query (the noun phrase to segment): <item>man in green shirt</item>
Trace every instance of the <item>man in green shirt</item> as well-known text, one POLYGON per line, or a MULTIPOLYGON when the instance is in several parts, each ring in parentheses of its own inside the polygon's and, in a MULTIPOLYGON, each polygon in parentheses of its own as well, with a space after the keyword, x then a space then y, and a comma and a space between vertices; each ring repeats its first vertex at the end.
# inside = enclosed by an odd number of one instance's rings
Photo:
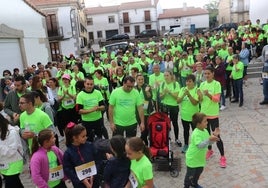
POLYGON ((86 128, 89 142, 94 140, 95 133, 98 138, 102 138, 102 130, 103 124, 102 115, 101 111, 105 110, 104 100, 102 95, 100 91, 95 89, 94 88, 94 83, 93 78, 86 78, 84 82, 84 90, 83 90, 77 95, 76 104, 78 105, 78 109, 79 109, 78 113, 81 114, 82 121, 82 125, 86 128))
POLYGON ((20 109, 24 112, 19 116, 21 131, 22 138, 28 140, 28 142, 30 150, 31 150, 32 142, 32 138, 37 135, 42 130, 47 128, 51 128, 54 132, 53 128, 53 124, 51 120, 47 114, 41 110, 37 108, 34 107, 34 97, 32 93, 27 93, 23 95, 22 95, 19 100, 19 105, 20 109))
POLYGON ((235 98, 235 99, 230 102, 234 103, 239 102, 239 107, 242 107, 243 105, 243 77, 244 65, 240 60, 239 55, 235 54, 234 56, 233 54, 233 64, 234 64, 232 68, 231 78, 234 80, 235 98))
POLYGON ((144 129, 144 119, 143 102, 137 90, 133 89, 135 81, 135 79, 134 78, 130 76, 126 76, 123 81, 123 86, 116 89, 112 92, 110 97, 109 104, 109 116, 110 126, 113 132, 113 135, 124 135, 124 132, 126 132, 126 137, 132 137, 136 136, 137 127, 136 112, 136 108, 138 111, 139 117, 141 122, 140 125, 141 133, 144 129))

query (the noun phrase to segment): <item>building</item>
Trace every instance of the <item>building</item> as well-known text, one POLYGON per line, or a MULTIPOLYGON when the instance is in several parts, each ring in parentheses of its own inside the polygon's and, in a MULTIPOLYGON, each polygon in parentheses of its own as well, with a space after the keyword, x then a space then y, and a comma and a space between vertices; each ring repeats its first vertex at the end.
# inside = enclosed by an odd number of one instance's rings
POLYGON ((24 68, 26 68, 28 65, 35 64, 38 62, 46 62, 50 60, 49 45, 47 38, 45 14, 35 8, 32 4, 25 0, 14 0, 10 1, 6 1, 2 2, 0 9, 0 52, 1 62, 0 67, 2 71, 6 69, 10 70, 12 72, 15 67, 20 69, 21 73, 24 68))
POLYGON ((147 0, 145 1, 122 3, 119 7, 119 29, 121 33, 127 33, 131 36, 134 36, 144 30, 149 29, 153 29, 158 30, 158 22, 157 18, 158 18, 157 8, 156 8, 158 1, 152 0, 147 0))
POLYGON ((84 9, 87 16, 87 29, 89 32, 89 39, 92 40, 97 41, 101 40, 102 41, 116 34, 126 33, 130 36, 133 37, 137 34, 146 29, 158 29, 157 8, 158 0, 146 0, 142 1, 123 3, 119 5, 113 6, 109 6, 101 7, 103 6, 88 8, 84 9))
POLYGON ((257 19, 260 19, 260 22, 261 24, 268 23, 267 7, 265 6, 267 2, 266 0, 258 0, 258 3, 255 2, 257 1, 250 0, 250 11, 249 9, 250 18, 253 24, 255 24, 257 19))
MULTIPOLYGON (((218 17, 218 22, 219 24, 228 23, 235 22, 233 23, 238 23, 242 21, 245 21, 249 19, 249 14, 250 0, 221 0, 219 1, 218 10, 219 10, 218 17)), ((258 5, 259 3, 259 2, 257 3, 258 5)), ((257 2, 253 2, 255 3, 257 2)))
POLYGON ((164 9, 162 14, 159 15, 158 19, 159 23, 159 27, 161 31, 161 33, 163 33, 173 27, 179 26, 182 27, 183 32, 184 31, 190 31, 193 33, 197 31, 201 31, 205 29, 209 28, 209 12, 206 10, 201 8, 189 7, 184 3, 184 4, 183 8, 165 9, 164 9))
POLYGON ((83 10, 84 8, 84 0, 48 0, 50 1, 44 0, 28 0, 32 3, 40 10, 46 14, 46 20, 47 30, 52 60, 57 60, 57 56, 61 54, 68 56, 71 54, 78 56, 86 51, 87 51, 88 40, 88 36, 86 26, 86 18, 83 10))
POLYGON ((86 8, 85 10, 87 22, 87 28, 90 42, 91 41, 96 41, 111 37, 112 36, 119 33, 119 22, 118 9, 118 5, 114 6, 101 7, 86 8))

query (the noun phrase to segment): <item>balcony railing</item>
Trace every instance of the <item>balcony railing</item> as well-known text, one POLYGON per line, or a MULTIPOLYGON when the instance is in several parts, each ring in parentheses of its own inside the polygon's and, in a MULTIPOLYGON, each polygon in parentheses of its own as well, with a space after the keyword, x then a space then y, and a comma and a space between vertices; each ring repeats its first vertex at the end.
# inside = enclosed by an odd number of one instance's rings
POLYGON ((49 40, 56 40, 63 39, 64 35, 63 34, 63 29, 64 28, 60 27, 56 30, 48 30, 48 36, 49 40))
POLYGON ((249 8, 247 7, 234 7, 236 8, 232 8, 231 12, 234 13, 242 13, 249 12, 249 8))

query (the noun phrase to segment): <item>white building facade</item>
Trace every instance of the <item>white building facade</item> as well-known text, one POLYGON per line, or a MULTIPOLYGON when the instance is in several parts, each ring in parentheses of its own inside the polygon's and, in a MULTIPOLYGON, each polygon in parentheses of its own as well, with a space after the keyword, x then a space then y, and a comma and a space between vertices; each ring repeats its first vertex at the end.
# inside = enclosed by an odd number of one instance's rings
POLYGON ((39 9, 47 15, 46 20, 49 43, 51 51, 51 56, 53 61, 56 61, 58 56, 61 55, 70 56, 68 55, 72 54, 77 57, 84 53, 87 49, 88 41, 88 35, 86 27, 86 18, 83 10, 84 6, 83 0, 49 0, 51 1, 43 0, 31 0, 32 3, 39 9))
POLYGON ((18 68, 21 70, 32 64, 36 64, 38 62, 46 62, 51 59, 49 51, 49 44, 47 38, 46 26, 45 15, 40 12, 32 7, 29 3, 22 0, 14 0, 10 1, 4 1, 0 8, 0 49, 1 65, 0 63, 1 70, 7 69, 12 71, 14 68, 18 68))

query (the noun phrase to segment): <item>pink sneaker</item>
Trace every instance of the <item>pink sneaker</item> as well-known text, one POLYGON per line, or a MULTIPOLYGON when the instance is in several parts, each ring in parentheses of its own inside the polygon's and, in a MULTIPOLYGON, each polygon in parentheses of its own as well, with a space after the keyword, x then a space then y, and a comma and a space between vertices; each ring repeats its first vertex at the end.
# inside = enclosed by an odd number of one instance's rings
POLYGON ((220 166, 221 168, 225 168, 226 166, 226 160, 225 156, 221 156, 220 161, 220 166))
POLYGON ((208 150, 206 154, 206 160, 209 160, 213 154, 213 150, 208 150))

